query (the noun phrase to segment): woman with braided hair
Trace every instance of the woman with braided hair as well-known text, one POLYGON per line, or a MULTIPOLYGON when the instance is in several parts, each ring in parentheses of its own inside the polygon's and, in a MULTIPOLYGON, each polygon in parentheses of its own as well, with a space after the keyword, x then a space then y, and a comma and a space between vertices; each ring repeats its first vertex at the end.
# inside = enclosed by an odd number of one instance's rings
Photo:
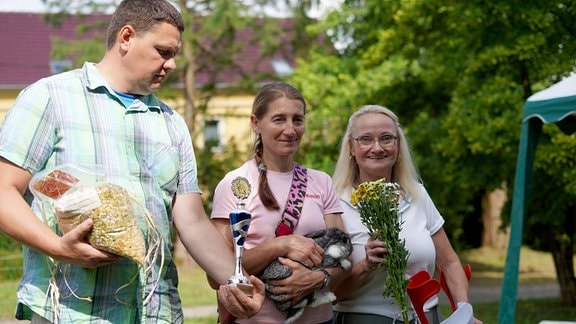
MULTIPOLYGON (((246 178, 251 185, 251 193, 245 200, 245 207, 251 212, 251 222, 246 238, 243 265, 248 273, 259 274, 273 261, 279 258, 281 263, 290 267, 293 272, 288 278, 267 282, 276 287, 268 291, 295 304, 317 289, 328 289, 329 285, 343 277, 345 271, 340 268, 330 268, 326 271, 310 270, 321 263, 323 251, 311 238, 303 237, 308 233, 330 227, 343 228, 340 216, 342 210, 329 176, 324 172, 304 168, 293 160, 305 131, 306 102, 299 91, 287 83, 275 82, 263 85, 255 98, 250 121, 255 136, 254 147, 254 157, 237 169, 229 172, 216 187, 211 217, 212 221, 232 247, 232 236, 229 223, 229 212, 235 208, 237 200, 230 189, 232 180, 239 176, 246 178)), ((328 303, 314 308, 307 308, 299 319, 300 323, 330 323, 332 319, 332 306, 328 303)), ((278 310, 271 299, 266 298, 261 311, 249 322, 268 323, 282 323, 287 315, 278 310)))

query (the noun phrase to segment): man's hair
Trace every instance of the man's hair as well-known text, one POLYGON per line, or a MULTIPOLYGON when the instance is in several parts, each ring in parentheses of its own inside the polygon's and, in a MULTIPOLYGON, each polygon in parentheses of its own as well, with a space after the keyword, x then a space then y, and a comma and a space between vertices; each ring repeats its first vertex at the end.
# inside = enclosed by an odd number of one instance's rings
POLYGON ((116 9, 109 24, 107 32, 107 48, 109 49, 113 47, 116 41, 117 34, 123 26, 128 25, 132 26, 137 32, 146 32, 150 30, 160 23, 165 22, 175 26, 180 32, 184 32, 184 23, 181 15, 174 5, 166 0, 123 0, 116 9))

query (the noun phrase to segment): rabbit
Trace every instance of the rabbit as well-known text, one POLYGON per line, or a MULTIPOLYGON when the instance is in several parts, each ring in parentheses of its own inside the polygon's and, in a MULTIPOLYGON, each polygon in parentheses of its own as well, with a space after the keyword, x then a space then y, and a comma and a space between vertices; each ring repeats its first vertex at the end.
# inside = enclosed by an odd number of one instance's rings
MULTIPOLYGON (((270 289, 275 287, 266 282, 270 279, 282 279, 291 276, 291 268, 281 264, 278 260, 274 260, 264 271, 261 278, 265 283, 266 289, 266 295, 275 302, 277 308, 281 311, 287 311, 287 316, 284 323, 289 324, 293 323, 302 315, 305 307, 314 307, 326 303, 331 303, 337 298, 332 292, 325 290, 319 290, 312 293, 305 297, 302 301, 295 305, 291 305, 291 301, 283 301, 284 295, 276 295, 270 292, 270 289)), ((304 236, 314 239, 318 245, 324 249, 324 253, 321 267, 313 267, 309 269, 316 270, 320 268, 335 267, 339 266, 346 270, 350 269, 351 263, 348 259, 352 252, 353 247, 350 238, 348 234, 338 228, 328 228, 307 234, 304 236)))

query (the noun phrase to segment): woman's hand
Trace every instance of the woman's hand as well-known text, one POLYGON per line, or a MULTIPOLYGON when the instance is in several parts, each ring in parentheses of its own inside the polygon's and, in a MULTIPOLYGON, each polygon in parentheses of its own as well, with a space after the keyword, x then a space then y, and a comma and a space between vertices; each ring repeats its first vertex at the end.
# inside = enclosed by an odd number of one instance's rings
POLYGON ((368 240, 365 246, 365 258, 366 264, 369 269, 375 269, 380 263, 385 261, 385 256, 388 252, 388 251, 383 242, 375 239, 377 233, 372 236, 368 240))
POLYGON ((287 253, 282 256, 301 263, 308 268, 321 265, 324 250, 312 239, 299 234, 285 235, 277 238, 283 241, 279 242, 288 248, 287 253))
POLYGON ((322 286, 325 275, 322 272, 309 269, 300 263, 286 258, 279 258, 280 263, 291 268, 292 272, 290 276, 286 278, 278 280, 268 280, 269 285, 276 286, 270 290, 271 293, 284 296, 284 301, 290 300, 294 306, 310 293, 318 289, 322 286))

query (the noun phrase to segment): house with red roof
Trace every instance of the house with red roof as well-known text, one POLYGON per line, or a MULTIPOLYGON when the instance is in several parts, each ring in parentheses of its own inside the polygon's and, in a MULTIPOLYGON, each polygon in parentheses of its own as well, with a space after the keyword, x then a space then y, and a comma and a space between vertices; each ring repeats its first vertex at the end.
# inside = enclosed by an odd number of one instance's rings
MULTIPOLYGON (((290 75, 295 63, 294 51, 291 46, 291 19, 279 19, 279 27, 286 31, 282 36, 287 38, 276 53, 263 59, 260 54, 260 50, 255 43, 249 41, 251 36, 249 31, 240 31, 237 37, 246 39, 245 45, 233 60, 235 64, 223 68, 208 64, 200 57, 197 63, 200 67, 196 74, 196 87, 200 87, 209 82, 221 91, 208 102, 207 113, 198 118, 198 134, 194 134, 196 143, 201 145, 208 140, 215 140, 222 145, 233 138, 243 141, 250 139, 249 116, 254 93, 244 91, 232 90, 244 77, 263 73, 272 76, 284 77, 290 75)), ((0 121, 4 119, 5 114, 14 103, 18 94, 27 86, 40 79, 72 68, 72 62, 67 60, 57 60, 52 58, 53 38, 57 37, 68 40, 77 40, 95 36, 90 34, 79 36, 76 29, 79 25, 99 21, 107 22, 109 15, 96 15, 84 17, 82 21, 77 17, 65 18, 58 27, 48 24, 41 13, 28 13, 0 12, 0 43, 3 48, 0 52, 0 121)), ((177 99, 169 103, 177 110, 183 106, 183 99, 177 99)), ((173 87, 182 89, 183 84, 172 84, 173 87)))

